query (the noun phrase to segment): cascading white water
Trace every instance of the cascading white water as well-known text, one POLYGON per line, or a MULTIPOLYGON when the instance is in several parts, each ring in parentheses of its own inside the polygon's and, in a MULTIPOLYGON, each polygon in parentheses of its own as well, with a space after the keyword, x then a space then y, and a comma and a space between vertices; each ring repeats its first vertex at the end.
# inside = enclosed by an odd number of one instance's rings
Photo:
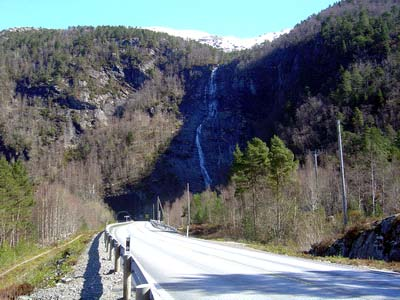
POLYGON ((196 130, 196 145, 199 157, 199 162, 202 175, 206 188, 210 186, 212 182, 212 180, 209 174, 205 165, 205 161, 204 154, 201 143, 202 127, 205 122, 215 118, 217 113, 217 106, 216 91, 217 87, 215 79, 217 70, 219 68, 215 67, 212 71, 205 95, 206 99, 208 103, 208 111, 207 115, 203 120, 196 130))

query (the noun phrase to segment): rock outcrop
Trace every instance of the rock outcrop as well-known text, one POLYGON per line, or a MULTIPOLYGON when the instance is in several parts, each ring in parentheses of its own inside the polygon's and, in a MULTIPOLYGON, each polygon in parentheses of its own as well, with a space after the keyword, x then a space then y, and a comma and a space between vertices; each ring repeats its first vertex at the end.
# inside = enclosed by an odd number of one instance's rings
MULTIPOLYGON (((205 160, 204 164, 212 181, 211 188, 226 184, 235 146, 237 143, 241 144, 246 128, 245 121, 242 117, 241 108, 235 94, 229 92, 229 76, 232 70, 219 67, 215 77, 215 91, 213 96, 218 101, 213 118, 208 118, 210 106, 209 90, 210 78, 214 65, 194 67, 183 73, 185 85, 185 94, 179 108, 181 115, 182 125, 169 144, 167 149, 159 157, 151 173, 138 184, 132 187, 125 194, 107 197, 106 201, 114 211, 126 210, 133 212, 151 211, 152 201, 160 197, 161 201, 172 201, 182 196, 189 182, 190 191, 196 193, 204 191, 206 186, 201 172, 199 154, 196 144, 196 131, 202 123, 201 145, 205 160)), ((149 109, 149 114, 153 113, 149 109)))
MULTIPOLYGON (((195 141, 197 127, 203 122, 201 142, 205 158, 205 165, 212 180, 212 187, 225 183, 230 165, 235 144, 239 142, 239 135, 243 126, 239 111, 232 103, 229 98, 230 94, 225 90, 223 73, 216 73, 216 89, 214 97, 218 99, 218 106, 215 113, 215 118, 207 119, 209 104, 208 94, 210 77, 212 66, 195 68, 190 74, 185 74, 186 92, 180 108, 182 114, 183 124, 179 132, 171 142, 167 151, 161 157, 151 177, 154 182, 163 182, 167 178, 175 178, 175 183, 169 186, 185 189, 186 183, 190 183, 191 190, 195 192, 202 192, 205 188, 199 164, 199 156, 195 141)), ((164 197, 169 197, 161 190, 154 193, 164 197)))
POLYGON ((363 228, 353 228, 347 231, 343 237, 331 243, 323 242, 313 245, 310 254, 317 256, 340 256, 352 258, 368 259, 372 259, 390 261, 400 261, 400 214, 396 214, 381 221, 370 224, 363 228))

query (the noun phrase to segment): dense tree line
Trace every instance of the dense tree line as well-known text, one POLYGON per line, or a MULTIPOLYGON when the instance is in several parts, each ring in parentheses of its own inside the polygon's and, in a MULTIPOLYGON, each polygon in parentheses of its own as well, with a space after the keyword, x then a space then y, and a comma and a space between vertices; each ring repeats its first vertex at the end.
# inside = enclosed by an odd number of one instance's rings
MULTIPOLYGON (((137 182, 150 171, 156 159, 166 148, 169 142, 181 125, 179 106, 184 94, 183 72, 193 66, 212 64, 223 58, 221 53, 210 47, 164 34, 136 28, 102 26, 98 27, 72 27, 66 30, 30 29, 19 29, 0 32, 0 108, 0 150, 11 164, 8 171, 21 168, 31 185, 27 191, 30 197, 15 196, 18 184, 14 182, 4 182, 5 195, 0 205, 2 225, 0 245, 16 246, 20 240, 28 239, 46 244, 65 238, 83 228, 95 228, 112 218, 110 211, 103 203, 104 195, 118 193, 137 182)), ((4 171, 7 162, 3 159, 4 171)))
POLYGON ((362 112, 365 122, 370 126, 375 126, 386 132, 385 126, 390 124, 396 132, 400 128, 398 116, 399 50, 400 15, 398 1, 374 1, 342 1, 297 25, 290 33, 275 41, 244 52, 234 59, 226 76, 231 84, 230 88, 238 99, 251 127, 247 140, 253 136, 258 136, 266 140, 276 133, 284 139, 296 154, 302 155, 308 151, 317 148, 332 149, 335 138, 335 120, 340 117, 344 123, 346 129, 353 131, 352 122, 356 109, 362 112))
POLYGON ((34 232, 32 229, 32 217, 31 219, 32 210, 35 204, 34 197, 34 185, 21 161, 18 161, 14 163, 8 163, 6 159, 3 156, 0 160, 0 221, 0 245, 5 244, 12 247, 18 244, 19 241, 27 238, 34 232))
MULTIPOLYGON (((185 227, 188 221, 188 196, 191 202, 191 223, 205 226, 204 232, 217 230, 219 236, 231 237, 248 240, 290 245, 302 250, 307 250, 312 244, 340 233, 344 230, 338 157, 327 152, 309 153, 301 163, 295 160, 293 152, 288 149, 280 138, 274 136, 270 141, 270 146, 256 137, 250 140, 243 151, 238 146, 235 151, 230 185, 218 187, 215 191, 208 190, 202 193, 187 196, 187 192, 173 203, 166 203, 164 220, 178 227, 185 227)), ((376 128, 370 128, 365 136, 361 136, 365 148, 355 155, 347 153, 346 174, 349 222, 348 226, 357 226, 365 221, 383 217, 400 211, 400 202, 399 179, 400 161, 397 155, 399 148, 393 144, 376 128)), ((346 140, 350 133, 345 132, 346 140)))
MULTIPOLYGON (((277 40, 237 54, 230 64, 220 67, 226 82, 230 82, 229 91, 239 104, 246 120, 247 131, 243 136, 242 147, 248 145, 243 152, 235 151, 232 176, 229 187, 222 187, 215 193, 208 191, 200 195, 195 195, 192 215, 198 216, 197 207, 202 207, 202 211, 210 211, 214 203, 221 203, 224 208, 219 216, 210 219, 200 218, 201 223, 226 224, 222 227, 228 235, 268 242, 275 241, 295 242, 304 249, 324 236, 342 231, 339 166, 337 155, 337 134, 336 121, 340 119, 344 127, 344 149, 350 225, 399 212, 399 148, 398 139, 400 131, 399 108, 399 57, 400 10, 398 1, 366 1, 351 0, 340 2, 299 24, 288 34, 277 40), (257 170, 256 166, 269 166, 271 159, 265 161, 271 151, 261 140, 257 142, 251 138, 257 135, 265 141, 269 140, 277 133, 300 161, 297 169, 288 177, 289 183, 278 190, 269 177, 271 172, 267 167, 257 170), (245 165, 238 171, 238 160, 253 156, 253 166, 248 168, 256 172, 245 180, 245 165), (262 145, 257 152, 260 156, 252 155, 256 143, 262 145), (313 154, 317 150, 317 159, 313 154)), ((185 202, 171 206, 171 212, 177 223, 181 222, 179 211, 185 213, 185 202)))
MULTIPOLYGON (((294 241, 305 244, 318 239, 327 231, 340 227, 337 222, 340 218, 338 167, 336 155, 336 120, 340 119, 344 126, 345 155, 351 220, 398 211, 400 126, 399 95, 400 85, 399 60, 400 11, 397 0, 379 1, 346 0, 339 3, 297 25, 290 33, 271 43, 266 43, 253 49, 227 55, 207 46, 143 29, 120 27, 73 27, 66 30, 28 29, 0 32, 0 150, 6 159, 1 162, 2 182, 0 188, 4 196, 1 208, 1 243, 13 246, 33 232, 42 243, 49 243, 65 237, 85 226, 94 228, 111 216, 101 201, 105 195, 121 193, 150 173, 156 161, 184 123, 179 110, 191 77, 202 77, 201 66, 208 72, 211 65, 227 62, 217 70, 226 95, 220 99, 219 109, 243 114, 243 139, 235 151, 230 184, 216 192, 210 191, 194 196, 192 209, 195 222, 222 225, 230 235, 265 241, 294 241), (320 149, 317 169, 309 151, 320 149), (3 207, 13 207, 8 215, 3 207), (18 219, 21 226, 12 225, 18 219)), ((168 206, 172 220, 181 224, 183 198, 168 206)))

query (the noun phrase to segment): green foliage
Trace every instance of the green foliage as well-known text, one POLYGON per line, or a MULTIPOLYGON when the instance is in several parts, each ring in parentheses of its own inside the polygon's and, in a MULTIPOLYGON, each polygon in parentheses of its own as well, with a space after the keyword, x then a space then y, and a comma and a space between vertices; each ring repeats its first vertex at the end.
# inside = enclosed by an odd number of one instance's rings
POLYGON ((375 127, 371 127, 366 129, 364 135, 364 150, 372 159, 376 160, 380 160, 387 161, 390 155, 391 143, 389 139, 385 136, 383 134, 381 130, 375 127))
POLYGON ((336 52, 340 51, 340 54, 349 56, 352 55, 358 56, 363 55, 365 49, 370 49, 372 54, 381 60, 386 57, 390 49, 389 44, 390 39, 388 27, 393 24, 392 20, 395 16, 390 14, 385 18, 372 16, 364 9, 362 9, 356 18, 353 14, 348 13, 335 19, 330 18, 323 22, 321 32, 325 42, 332 50, 336 52))
POLYGON ((342 81, 340 86, 343 96, 347 98, 350 94, 351 95, 352 90, 351 79, 351 75, 347 70, 343 72, 342 77, 342 81))
MULTIPOLYGON (((93 233, 87 232, 79 238, 66 246, 59 245, 53 249, 45 248, 41 248, 34 244, 30 243, 22 242, 15 248, 4 247, 0 248, 0 268, 4 267, 6 268, 16 263, 26 260, 26 259, 50 250, 50 252, 30 262, 19 267, 2 278, 2 283, 1 290, 20 284, 27 283, 37 288, 41 288, 53 286, 57 283, 69 272, 71 272, 73 266, 78 261, 79 257, 86 248, 88 243, 91 239, 93 233)), ((11 288, 11 295, 13 295, 11 288)))
POLYGON ((66 149, 64 153, 64 159, 66 162, 84 160, 89 156, 91 149, 90 143, 82 141, 77 147, 74 147, 66 149))
POLYGON ((269 150, 266 144, 259 138, 255 137, 247 143, 246 151, 243 153, 237 145, 234 154, 233 153, 234 158, 232 166, 232 179, 236 184, 239 192, 245 191, 249 189, 257 183, 255 182, 261 181, 266 178, 268 173, 268 169, 270 164, 268 154, 269 150))
POLYGON ((34 204, 33 189, 33 185, 24 166, 21 161, 9 164, 3 156, 0 160, 0 222, 6 235, 0 240, 0 246, 8 242, 10 246, 15 246, 19 241, 29 238, 33 232, 31 225, 31 212, 34 204), (9 230, 4 230, 5 227, 9 230))
POLYGON ((372 105, 376 108, 382 108, 385 104, 385 96, 383 92, 385 88, 384 83, 384 79, 385 73, 383 69, 371 63, 359 63, 350 66, 349 69, 343 70, 342 69, 341 80, 336 90, 333 94, 334 101, 341 106, 348 106, 354 108, 363 105, 372 105))
POLYGON ((206 223, 218 225, 222 224, 222 219, 224 212, 224 205, 221 198, 214 192, 206 191, 200 194, 193 194, 193 200, 191 206, 191 214, 193 223, 198 224, 204 224, 206 223))
POLYGON ((294 158, 293 152, 285 146, 284 142, 279 137, 275 136, 271 139, 271 145, 270 150, 263 141, 258 138, 254 138, 247 143, 247 147, 244 153, 243 153, 238 146, 233 154, 234 159, 232 166, 232 180, 236 184, 238 191, 242 192, 250 189, 260 182, 266 182, 267 178, 270 185, 277 190, 284 185, 289 182, 292 176, 297 169, 298 163, 294 158))
POLYGON ((374 126, 371 127, 367 126, 362 127, 361 124, 362 117, 358 116, 359 112, 355 111, 354 118, 354 125, 358 124, 356 132, 344 131, 344 143, 346 151, 349 155, 364 155, 369 160, 384 162, 389 160, 396 156, 398 149, 396 134, 395 132, 392 133, 394 137, 391 137, 378 128, 374 126))
POLYGON ((61 96, 66 99, 71 98, 78 98, 82 89, 80 82, 84 81, 91 97, 110 92, 114 95, 118 95, 126 87, 126 83, 131 84, 137 88, 140 84, 134 82, 138 76, 127 76, 134 68, 145 79, 153 79, 158 72, 163 72, 167 75, 175 75, 179 72, 194 65, 206 65, 217 61, 217 52, 208 46, 148 30, 122 27, 100 26, 98 27, 73 27, 66 30, 29 30, 18 32, 3 31, 0 41, 1 60, 0 68, 9 76, 7 84, 18 82, 16 92, 26 97, 32 98, 36 96, 50 100, 57 100, 61 96), (118 77, 110 76, 105 84, 99 84, 95 72, 114 72, 119 71, 118 77), (149 66, 145 72, 141 70, 143 66, 149 66), (188 48, 189 43, 195 47, 188 48), (91 81, 96 81, 94 85, 91 81))
POLYGON ((241 221, 242 223, 243 230, 243 234, 247 242, 248 241, 255 241, 257 238, 257 236, 254 224, 254 216, 252 216, 249 212, 245 212, 245 213, 241 221))
POLYGON ((349 131, 344 131, 343 133, 343 137, 345 152, 349 155, 356 155, 356 154, 361 152, 364 146, 364 142, 363 135, 360 133, 356 133, 349 131))
POLYGON ((335 119, 339 112, 343 115, 343 124, 352 124, 353 113, 356 106, 363 114, 365 125, 378 127, 383 130, 385 124, 391 124, 397 131, 399 124, 398 104, 400 75, 399 71, 400 61, 399 57, 400 27, 399 8, 393 0, 383 1, 378 6, 374 0, 362 1, 357 0, 352 3, 346 2, 335 5, 327 11, 300 24, 288 35, 258 49, 246 53, 241 59, 241 65, 237 67, 238 79, 254 75, 257 95, 246 94, 241 100, 251 116, 249 125, 256 136, 271 136, 275 134, 287 137, 286 141, 297 155, 303 155, 309 150, 322 147, 334 151, 336 134, 334 128, 335 119), (290 100, 291 105, 289 110, 287 104, 290 100))
POLYGON ((356 107, 353 114, 352 123, 353 127, 356 132, 360 132, 363 129, 364 125, 364 120, 363 115, 361 111, 358 107, 356 107))
POLYGON ((210 207, 210 211, 211 217, 214 223, 218 224, 222 224, 223 223, 223 219, 222 218, 224 214, 225 209, 229 209, 226 207, 225 207, 223 202, 220 196, 217 196, 212 199, 214 199, 211 203, 210 207))
POLYGON ((0 247, 0 270, 4 270, 8 268, 17 263, 19 259, 24 258, 28 256, 32 256, 40 252, 40 247, 36 244, 29 240, 25 241, 21 241, 14 247, 10 247, 10 244, 3 243, 0 247))
POLYGON ((207 217, 207 213, 205 205, 203 205, 202 201, 201 196, 200 194, 196 194, 194 195, 193 196, 193 202, 191 208, 194 212, 193 217, 193 223, 197 224, 201 224, 205 222, 207 217))
POLYGON ((128 146, 132 145, 132 144, 134 140, 134 136, 132 131, 129 131, 126 136, 126 143, 128 146))
POLYGON ((294 159, 294 155, 291 150, 287 148, 283 141, 279 137, 275 136, 271 139, 271 143, 269 155, 270 166, 268 179, 274 190, 278 191, 293 178, 294 173, 297 169, 299 163, 294 159))
POLYGON ((279 235, 281 235, 280 220, 280 215, 282 195, 282 188, 294 178, 298 163, 294 159, 294 154, 285 145, 279 137, 275 136, 271 139, 271 145, 270 150, 263 141, 258 138, 254 138, 248 142, 244 154, 237 145, 232 166, 232 175, 231 180, 236 184, 236 193, 241 194, 242 226, 246 239, 257 240, 259 233, 257 226, 258 210, 261 202, 267 201, 260 196, 259 190, 266 187, 273 191, 273 195, 276 200, 275 204, 279 204, 275 207, 277 219, 279 235), (249 211, 246 199, 249 190, 251 193, 251 212, 249 211))

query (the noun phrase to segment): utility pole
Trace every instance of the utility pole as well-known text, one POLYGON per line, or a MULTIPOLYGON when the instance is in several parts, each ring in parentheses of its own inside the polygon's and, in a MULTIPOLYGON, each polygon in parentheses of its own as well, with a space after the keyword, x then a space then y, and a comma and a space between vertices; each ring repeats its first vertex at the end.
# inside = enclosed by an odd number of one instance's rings
POLYGON ((191 221, 190 218, 190 198, 189 187, 189 183, 187 183, 187 190, 188 206, 188 215, 187 230, 186 236, 189 237, 190 221, 191 221))
POLYGON ((160 223, 161 219, 161 215, 160 206, 160 200, 158 196, 157 198, 157 219, 160 223))
POLYGON ((346 190, 345 179, 344 170, 343 153, 342 144, 341 133, 341 129, 340 120, 337 120, 338 140, 339 146, 340 164, 341 174, 342 194, 343 215, 343 223, 345 227, 347 224, 347 205, 346 190))
POLYGON ((157 211, 158 221, 161 222, 161 218, 165 219, 165 214, 164 210, 162 206, 162 205, 161 201, 158 195, 157 200, 157 211))
POLYGON ((317 190, 318 187, 318 161, 317 159, 318 155, 317 150, 314 150, 314 164, 315 180, 315 184, 317 190))
POLYGON ((374 164, 372 162, 372 158, 371 161, 371 179, 372 197, 372 209, 373 209, 372 213, 374 217, 376 214, 376 199, 375 188, 376 188, 374 172, 374 164))
POLYGON ((317 160, 318 155, 319 155, 317 150, 314 150, 313 157, 314 155, 314 164, 315 182, 315 195, 316 196, 312 195, 312 210, 315 211, 316 209, 318 198, 318 158, 317 160))

